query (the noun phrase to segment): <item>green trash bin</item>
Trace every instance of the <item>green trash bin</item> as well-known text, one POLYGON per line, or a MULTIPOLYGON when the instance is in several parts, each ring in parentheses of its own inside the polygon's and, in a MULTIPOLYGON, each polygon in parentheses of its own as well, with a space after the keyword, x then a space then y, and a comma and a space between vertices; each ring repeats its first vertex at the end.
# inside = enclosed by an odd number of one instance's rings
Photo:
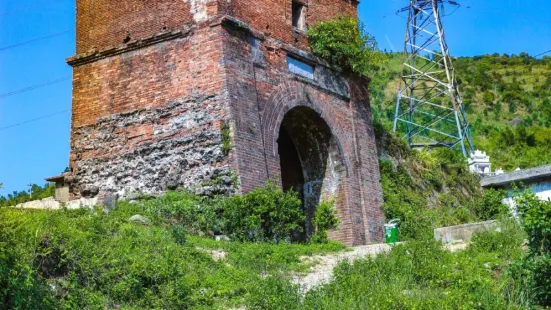
POLYGON ((385 237, 386 243, 394 243, 398 242, 398 233, 399 229, 398 228, 400 221, 399 219, 393 219, 388 223, 384 225, 385 237))

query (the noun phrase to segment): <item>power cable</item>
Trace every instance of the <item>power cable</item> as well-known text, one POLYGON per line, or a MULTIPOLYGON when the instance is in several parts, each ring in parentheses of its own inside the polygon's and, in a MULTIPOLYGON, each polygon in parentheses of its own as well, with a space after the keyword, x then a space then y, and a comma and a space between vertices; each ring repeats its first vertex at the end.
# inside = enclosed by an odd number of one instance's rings
POLYGON ((548 51, 541 53, 535 56, 532 57, 534 58, 538 58, 536 57, 542 56, 548 53, 551 53, 551 50, 548 50, 548 51))
POLYGON ((16 90, 8 92, 9 93, 0 94, 0 99, 14 95, 22 93, 33 90, 39 88, 47 86, 69 80, 73 77, 69 76, 66 76, 58 79, 34 85, 16 90))
POLYGON ((15 127, 25 124, 33 122, 47 118, 62 114, 70 111, 70 109, 66 109, 66 110, 61 111, 51 114, 28 120, 18 123, 10 125, 4 127, 0 127, 0 131, 1 131, 15 127))
POLYGON ((59 32, 50 34, 45 36, 34 38, 27 41, 25 41, 18 43, 2 47, 0 47, 0 51, 2 51, 17 47, 34 42, 61 35, 67 33, 68 33, 72 30, 66 30, 59 32))

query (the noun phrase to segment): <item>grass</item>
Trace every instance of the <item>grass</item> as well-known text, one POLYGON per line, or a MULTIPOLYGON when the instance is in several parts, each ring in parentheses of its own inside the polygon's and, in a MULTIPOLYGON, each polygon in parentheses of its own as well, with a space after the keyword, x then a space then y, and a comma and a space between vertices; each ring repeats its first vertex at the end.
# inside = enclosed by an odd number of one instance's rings
POLYGON ((525 236, 516 224, 506 221, 502 232, 483 233, 476 236, 472 244, 467 250, 454 253, 445 250, 436 242, 410 242, 406 244, 395 246, 389 254, 360 260, 352 264, 342 263, 336 268, 334 281, 314 289, 301 298, 297 287, 275 280, 265 282, 262 287, 264 293, 263 297, 253 299, 249 305, 251 309, 481 309, 515 309, 523 306, 524 302, 520 287, 522 282, 506 273, 510 264, 521 257, 522 253, 520 246, 525 236))
POLYGON ((15 303, 4 306, 23 309, 36 307, 58 309, 86 308, 91 309, 118 308, 137 309, 224 308, 241 305, 267 276, 283 276, 296 271, 306 271, 308 266, 299 260, 299 256, 325 253, 344 249, 342 244, 308 245, 226 242, 218 242, 206 237, 188 236, 184 238, 174 232, 174 224, 152 220, 156 217, 141 206, 124 204, 105 215, 101 209, 93 210, 28 211, 9 209, 0 209, 0 228, 2 232, 2 257, 7 257, 6 261, 14 262, 10 272, 25 274, 29 280, 22 284, 14 279, 0 284, 1 289, 11 292, 8 300, 19 300, 15 303), (146 226, 129 222, 129 218, 136 213, 150 218, 153 224, 146 226), (221 249, 227 253, 224 261, 216 261, 205 249, 221 249), (23 290, 27 285, 34 287, 35 291, 23 290))
POLYGON ((520 305, 517 281, 506 273, 507 266, 522 254, 520 246, 524 236, 516 224, 507 221, 503 231, 478 235, 466 251, 451 254, 434 241, 413 241, 394 247, 389 254, 360 260, 352 264, 342 263, 337 267, 334 280, 305 294, 289 281, 291 275, 300 272, 308 272, 310 265, 301 261, 299 257, 342 251, 344 246, 338 243, 319 244, 251 243, 219 241, 181 232, 179 224, 172 219, 157 218, 158 204, 150 201, 142 204, 121 204, 109 213, 104 213, 102 209, 84 210, 35 211, 0 208, 0 273, 6 266, 11 276, 0 280, 0 294, 5 294, 3 307, 19 309, 103 309, 108 308, 131 309, 226 309, 244 306, 250 309, 443 309, 460 307, 466 309, 508 309, 520 305), (148 218, 151 224, 146 225, 129 222, 129 218, 136 213, 148 218), (214 250, 224 252, 225 258, 218 260, 210 254, 214 250))

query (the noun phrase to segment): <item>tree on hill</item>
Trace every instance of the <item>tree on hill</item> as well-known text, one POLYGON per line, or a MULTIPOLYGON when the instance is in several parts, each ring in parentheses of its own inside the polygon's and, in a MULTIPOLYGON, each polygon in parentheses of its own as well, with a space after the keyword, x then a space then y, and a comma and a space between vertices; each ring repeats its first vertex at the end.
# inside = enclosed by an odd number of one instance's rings
POLYGON ((18 204, 23 203, 34 200, 38 200, 55 196, 55 184, 48 183, 43 186, 40 186, 36 184, 32 185, 29 192, 25 191, 16 191, 6 196, 0 196, 0 207, 14 206, 18 204))

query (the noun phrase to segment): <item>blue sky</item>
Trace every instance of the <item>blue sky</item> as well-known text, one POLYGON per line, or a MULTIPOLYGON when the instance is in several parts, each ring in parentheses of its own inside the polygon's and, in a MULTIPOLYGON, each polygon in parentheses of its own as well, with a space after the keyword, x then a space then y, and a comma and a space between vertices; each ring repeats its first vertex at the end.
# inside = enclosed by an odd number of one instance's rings
MULTIPOLYGON (((70 76, 71 68, 65 64, 65 58, 73 55, 75 50, 74 26, 75 0, 0 0, 0 182, 4 182, 4 189, 0 190, 0 195, 25 189, 28 183, 44 184, 44 177, 57 175, 68 166, 70 130, 71 85, 69 80, 11 96, 2 96, 12 91, 70 76), (16 47, 9 46, 56 33, 62 34, 16 47), (9 128, 6 127, 53 114, 57 115, 9 128)), ((444 20, 451 53, 455 56, 469 56, 496 53, 517 54, 524 51, 534 55, 551 49, 551 0, 456 0, 463 5, 444 20)), ((399 51, 403 50, 403 41, 406 19, 394 14, 398 9, 408 5, 408 0, 362 0, 360 4, 360 17, 369 32, 375 36, 381 49, 399 51)), ((449 7, 446 13, 451 13, 454 7, 449 7)))

